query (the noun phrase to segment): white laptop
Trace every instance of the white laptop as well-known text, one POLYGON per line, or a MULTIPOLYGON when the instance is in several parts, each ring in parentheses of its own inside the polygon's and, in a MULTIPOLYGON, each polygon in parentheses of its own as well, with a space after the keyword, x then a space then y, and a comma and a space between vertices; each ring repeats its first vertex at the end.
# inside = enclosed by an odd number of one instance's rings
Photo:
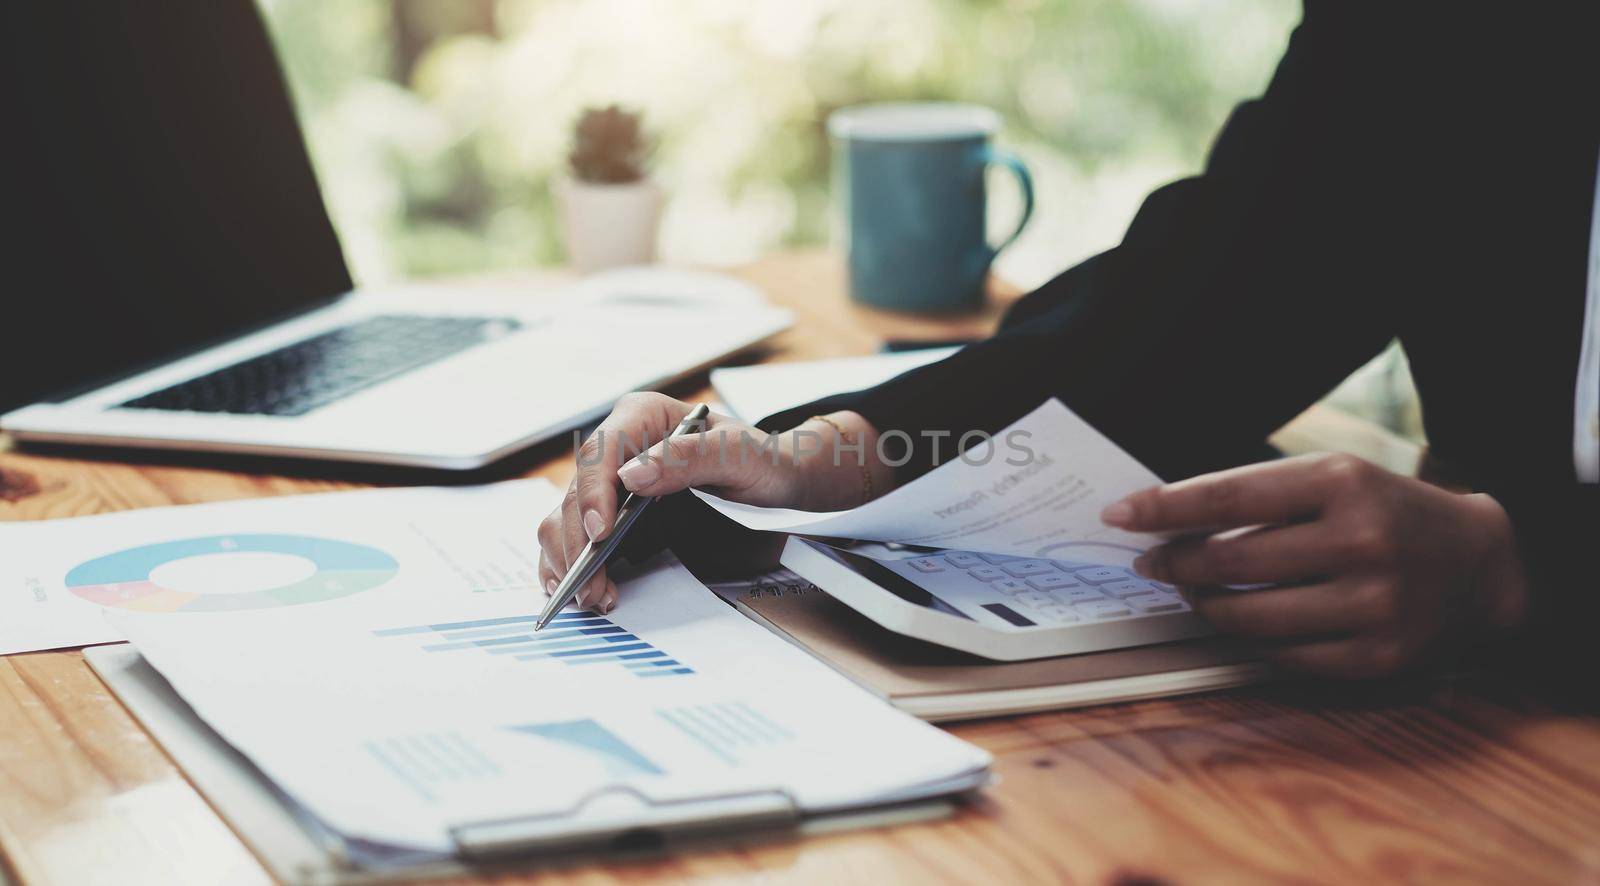
MULTIPOLYGON (((37 402, 0 417, 0 426, 19 440, 278 455, 457 469, 475 468, 607 414, 617 397, 629 391, 660 386, 768 338, 790 325, 789 313, 766 306, 759 293, 735 279, 695 272, 639 269, 599 275, 556 291, 494 295, 421 289, 379 293, 354 293, 254 333, 68 397, 37 402)), ((62 375, 63 388, 76 380, 62 375)))
POLYGON ((713 275, 642 269, 604 275, 555 291, 492 295, 437 289, 355 293, 270 42, 253 3, 201 4, 146 17, 108 17, 93 29, 43 15, 28 50, 73 76, 42 75, 11 83, 0 94, 9 135, 0 142, 1 209, 11 222, 0 298, 0 426, 17 440, 247 453, 471 469, 607 413, 618 395, 667 383, 768 338, 789 324, 789 317, 739 282, 713 275))

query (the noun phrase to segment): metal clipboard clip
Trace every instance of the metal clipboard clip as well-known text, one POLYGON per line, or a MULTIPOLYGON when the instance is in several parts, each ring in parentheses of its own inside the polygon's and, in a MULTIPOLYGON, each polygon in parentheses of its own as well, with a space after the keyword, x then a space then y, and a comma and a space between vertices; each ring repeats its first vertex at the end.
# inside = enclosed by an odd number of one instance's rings
POLYGON ((586 795, 568 810, 538 815, 464 824, 449 828, 460 858, 468 862, 550 852, 609 851, 650 851, 671 843, 705 837, 797 828, 801 820, 800 808, 788 792, 778 789, 731 793, 667 801, 654 800, 629 785, 603 787, 586 795))

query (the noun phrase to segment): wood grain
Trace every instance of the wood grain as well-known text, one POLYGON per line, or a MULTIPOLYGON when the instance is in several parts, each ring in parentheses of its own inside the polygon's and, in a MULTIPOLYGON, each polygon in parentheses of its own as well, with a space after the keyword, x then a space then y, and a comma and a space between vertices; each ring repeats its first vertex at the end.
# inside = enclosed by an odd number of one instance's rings
MULTIPOLYGON (((1520 687, 1490 675, 1466 681, 1343 691, 1294 686, 967 723, 952 730, 995 754, 1000 783, 950 821, 689 854, 649 863, 604 864, 492 878, 492 882, 615 882, 645 879, 866 883, 1075 882, 1089 883, 1414 882, 1521 883, 1600 882, 1600 718, 1545 707, 1520 687)), ((28 883, 248 883, 268 880, 263 869, 72 651, 8 657, 0 665, 0 873, 28 883)), ((127 453, 128 462, 9 453, 0 442, 0 519, 44 519, 150 506, 346 488, 347 469, 246 473, 127 453)), ((830 256, 780 256, 743 271, 800 317, 767 358, 794 359, 864 353, 886 335, 937 337, 983 332, 993 325, 1006 291, 981 315, 941 320, 902 318, 849 305, 840 293, 841 269, 830 256)), ((1278 438, 1296 449, 1335 443, 1405 471, 1416 465, 1417 448, 1328 410, 1313 409, 1278 438)), ((571 471, 569 454, 558 449, 529 469, 563 484, 571 471)), ((684 396, 696 395, 703 380, 679 387, 684 396)))

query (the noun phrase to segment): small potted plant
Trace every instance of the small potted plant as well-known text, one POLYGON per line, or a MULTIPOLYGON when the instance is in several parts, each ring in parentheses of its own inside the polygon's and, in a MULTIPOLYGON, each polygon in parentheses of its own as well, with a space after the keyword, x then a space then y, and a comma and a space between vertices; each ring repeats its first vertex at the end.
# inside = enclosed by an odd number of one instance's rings
POLYGON ((662 198, 660 187, 646 175, 645 166, 650 147, 641 127, 640 115, 614 106, 585 110, 575 126, 574 143, 569 157, 570 175, 556 182, 556 194, 570 262, 584 273, 612 267, 653 262, 662 198))

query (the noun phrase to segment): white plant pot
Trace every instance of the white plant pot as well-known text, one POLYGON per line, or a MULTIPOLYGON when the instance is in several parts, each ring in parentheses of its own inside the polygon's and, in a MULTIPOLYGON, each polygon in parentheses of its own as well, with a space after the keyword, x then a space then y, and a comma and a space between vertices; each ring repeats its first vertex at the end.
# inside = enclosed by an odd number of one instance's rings
POLYGON ((663 200, 662 189, 650 179, 627 183, 592 183, 564 177, 555 183, 555 192, 569 260, 576 269, 584 273, 621 266, 654 262, 657 233, 663 200))

